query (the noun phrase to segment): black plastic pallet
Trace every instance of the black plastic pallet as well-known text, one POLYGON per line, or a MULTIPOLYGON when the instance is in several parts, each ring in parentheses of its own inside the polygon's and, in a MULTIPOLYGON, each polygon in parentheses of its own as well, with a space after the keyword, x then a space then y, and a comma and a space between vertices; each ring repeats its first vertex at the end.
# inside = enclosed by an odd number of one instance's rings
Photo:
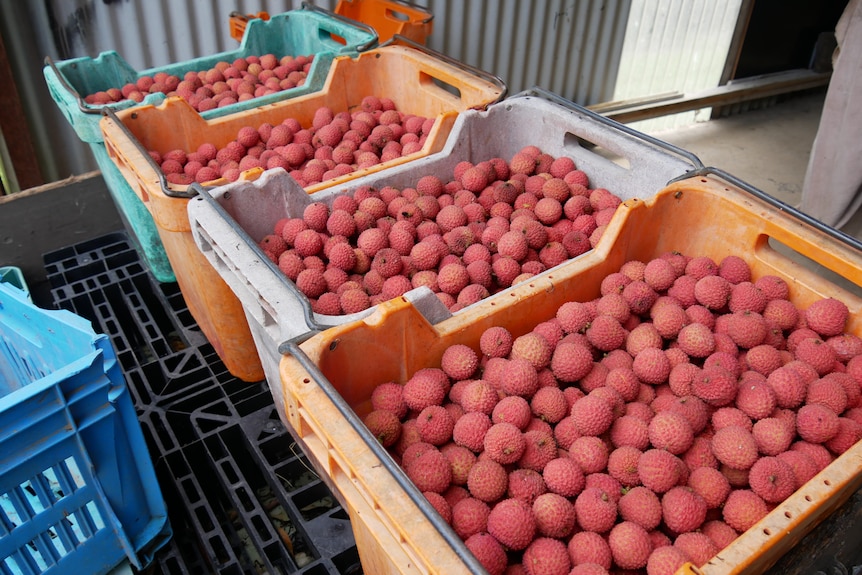
POLYGON ((259 574, 356 575, 363 572, 347 514, 313 470, 306 457, 279 420, 267 382, 246 383, 230 375, 191 317, 176 283, 158 283, 146 269, 125 232, 117 232, 43 255, 54 306, 71 311, 91 321, 95 330, 109 335, 133 397, 174 529, 174 538, 145 571, 149 575, 216 573, 220 575, 259 574))

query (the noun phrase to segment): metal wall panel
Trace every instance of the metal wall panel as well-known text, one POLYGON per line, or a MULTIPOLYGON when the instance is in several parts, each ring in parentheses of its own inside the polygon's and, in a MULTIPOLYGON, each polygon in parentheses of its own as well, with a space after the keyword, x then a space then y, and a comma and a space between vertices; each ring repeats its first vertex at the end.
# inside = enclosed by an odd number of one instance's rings
MULTIPOLYGON (((718 86, 722 75, 738 17, 742 0, 729 0, 725 2, 715 2, 711 0, 634 0, 631 8, 613 100, 648 97, 672 91, 693 92, 718 86)), ((656 119, 633 123, 632 128, 653 132, 679 127, 709 118, 708 109, 683 113, 656 119)))
MULTIPOLYGON (((229 35, 228 15, 231 11, 276 13, 301 8, 301 0, 46 0, 38 1, 0 0, 0 27, 27 113, 45 180, 52 181, 97 168, 89 147, 78 139, 49 96, 41 71, 45 55, 58 60, 86 56, 95 57, 102 51, 115 50, 139 71, 235 48, 238 44, 229 35)), ((431 48, 502 77, 508 84, 512 94, 537 85, 586 105, 607 100, 613 96, 631 0, 432 0, 418 1, 434 14, 434 30, 427 43, 431 48)), ((333 10, 337 0, 316 0, 317 5, 333 10)), ((14 135, 6 135, 6 141, 14 140, 14 135)))

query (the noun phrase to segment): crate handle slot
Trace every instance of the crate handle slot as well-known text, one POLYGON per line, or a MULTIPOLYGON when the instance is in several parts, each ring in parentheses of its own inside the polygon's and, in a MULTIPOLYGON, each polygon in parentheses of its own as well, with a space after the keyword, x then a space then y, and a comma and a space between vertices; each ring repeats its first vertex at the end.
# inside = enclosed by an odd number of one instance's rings
POLYGON ((504 99, 508 92, 508 85, 499 77, 481 69, 455 59, 436 51, 399 34, 395 34, 392 38, 380 45, 381 48, 387 46, 399 44, 403 44, 407 46, 418 50, 433 58, 441 60, 452 66, 476 76, 480 77, 497 87, 500 93, 496 100, 487 104, 488 106, 504 99))
POLYGON ((842 231, 827 225, 753 186, 721 169, 713 167, 703 167, 673 179, 671 183, 687 179, 692 177, 712 175, 728 183, 741 189, 785 213, 805 223, 843 243, 857 250, 862 251, 862 241, 842 231))
POLYGON ((693 166, 693 170, 704 169, 704 165, 696 155, 688 151, 633 129, 626 125, 610 119, 545 89, 536 86, 511 96, 512 98, 531 97, 539 97, 559 105, 616 131, 620 131, 631 137, 645 142, 653 146, 664 150, 685 160, 693 166))
MULTIPOLYGON (((379 43, 379 37, 375 29, 367 24, 346 17, 321 7, 317 6, 304 0, 301 5, 302 9, 322 14, 329 18, 337 20, 349 26, 365 31, 373 36, 369 41, 356 47, 356 51, 361 53, 370 49, 379 43)), ((325 30, 334 37, 337 36, 331 31, 325 30)), ((319 29, 323 29, 322 25, 319 29)))
MULTIPOLYGON (((422 19, 412 20, 411 22, 409 15, 397 11, 396 9, 389 6, 384 6, 387 17, 390 12, 396 12, 399 16, 397 19, 401 21, 407 21, 412 23, 427 24, 433 21, 434 15, 428 11, 427 7, 405 0, 387 0, 386 4, 389 4, 397 6, 402 6, 411 10, 428 14, 428 16, 422 19)), ((352 4, 355 2, 360 2, 363 0, 343 0, 346 2, 352 4)))

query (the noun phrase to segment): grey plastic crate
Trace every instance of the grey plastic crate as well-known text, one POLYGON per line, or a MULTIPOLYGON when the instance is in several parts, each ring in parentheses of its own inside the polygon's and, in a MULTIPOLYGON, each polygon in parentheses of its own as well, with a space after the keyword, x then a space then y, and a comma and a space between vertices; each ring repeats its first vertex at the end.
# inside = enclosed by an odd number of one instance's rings
MULTIPOLYGON (((303 339, 318 331, 371 315, 375 307, 350 315, 328 316, 313 312, 308 298, 265 255, 256 243, 272 231, 278 219, 301 216, 305 207, 314 201, 330 204, 339 195, 350 194, 361 186, 411 188, 422 176, 433 174, 446 181, 451 178, 456 164, 464 160, 476 163, 495 157, 509 158, 529 144, 555 157, 568 156, 589 176, 592 188, 605 187, 623 199, 652 197, 671 181, 703 165, 696 156, 598 115, 548 92, 535 89, 515 95, 481 111, 470 110, 459 115, 441 152, 309 195, 283 170, 270 170, 254 181, 240 181, 212 189, 199 188, 199 194, 187 205, 194 241, 242 303, 266 376, 278 407, 283 408, 279 382, 280 342, 303 339)), ((428 288, 422 288, 407 293, 405 297, 427 307, 427 314, 433 322, 451 314, 428 288)), ((506 289, 470 306, 484 305, 491 299, 505 295, 506 289)), ((539 276, 553 272, 554 267, 539 276)))

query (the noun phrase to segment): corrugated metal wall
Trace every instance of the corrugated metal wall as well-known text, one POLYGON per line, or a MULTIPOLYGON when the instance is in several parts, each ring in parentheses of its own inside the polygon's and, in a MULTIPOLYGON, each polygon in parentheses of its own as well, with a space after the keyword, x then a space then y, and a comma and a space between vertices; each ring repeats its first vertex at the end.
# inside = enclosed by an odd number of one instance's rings
MULTIPOLYGON (((145 69, 236 48, 237 44, 229 35, 228 15, 231 11, 276 13, 301 7, 301 1, 277 0, 50 0, 38 1, 0 0, 0 27, 32 129, 44 178, 50 181, 97 169, 89 147, 79 141, 48 94, 41 71, 45 55, 58 60, 84 56, 96 57, 101 51, 116 50, 136 69, 145 69)), ((610 99, 613 95, 631 0, 472 0, 462 1, 433 0, 422 2, 435 16, 433 33, 427 43, 431 48, 500 76, 509 84, 511 94, 538 85, 586 105, 610 99)), ((316 0, 316 5, 333 10, 336 0, 316 0)))
MULTIPOLYGON (((648 97, 672 91, 695 92, 719 85, 738 17, 742 0, 729 0, 723 3, 711 0, 633 0, 613 100, 648 97)), ((709 120, 709 114, 702 111, 693 111, 636 123, 631 126, 642 131, 655 132, 687 125, 697 120, 709 120)))

